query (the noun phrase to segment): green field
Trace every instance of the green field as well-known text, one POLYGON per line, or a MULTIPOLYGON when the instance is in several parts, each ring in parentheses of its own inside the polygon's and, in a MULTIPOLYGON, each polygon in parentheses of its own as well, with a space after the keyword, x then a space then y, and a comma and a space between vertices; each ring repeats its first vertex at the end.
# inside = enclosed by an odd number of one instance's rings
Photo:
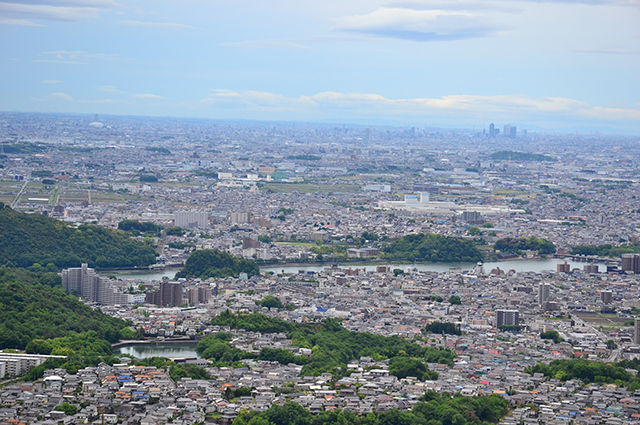
POLYGON ((349 193, 360 192, 362 188, 358 185, 339 184, 335 185, 319 185, 304 183, 266 183, 260 190, 269 191, 280 193, 296 192, 303 193, 332 192, 349 193))
POLYGON ((276 245, 287 245, 294 246, 310 248, 308 247, 314 247, 318 246, 314 243, 300 242, 275 242, 276 245))

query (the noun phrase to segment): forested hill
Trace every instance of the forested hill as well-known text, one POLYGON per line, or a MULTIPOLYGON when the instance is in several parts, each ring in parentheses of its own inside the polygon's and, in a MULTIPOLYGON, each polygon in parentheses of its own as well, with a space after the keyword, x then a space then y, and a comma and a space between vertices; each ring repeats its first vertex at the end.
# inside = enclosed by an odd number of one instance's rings
POLYGON ((238 277, 240 273, 245 273, 250 277, 259 274, 259 268, 256 262, 252 260, 239 257, 235 257, 228 253, 217 249, 203 249, 192 252, 187 260, 183 269, 176 274, 175 278, 198 278, 205 279, 213 277, 238 277))
POLYGON ((382 254, 384 258, 395 260, 442 262, 474 262, 481 261, 484 257, 472 241, 460 238, 448 237, 436 234, 410 234, 394 240, 388 245, 382 248, 382 254))
POLYGON ((113 342, 120 339, 120 331, 127 325, 124 321, 108 316, 81 303, 76 297, 66 294, 59 285, 59 280, 51 279, 53 273, 35 273, 20 269, 0 267, 0 349, 9 348, 23 349, 33 341, 51 339, 94 330, 98 338, 113 342))
POLYGON ((90 267, 116 267, 147 266, 156 262, 156 254, 154 247, 129 238, 124 232, 109 230, 95 225, 82 225, 76 228, 65 223, 39 214, 27 214, 15 211, 0 202, 0 264, 16 267, 29 267, 36 263, 45 266, 51 263, 60 268, 77 267, 84 263, 88 263, 90 267))

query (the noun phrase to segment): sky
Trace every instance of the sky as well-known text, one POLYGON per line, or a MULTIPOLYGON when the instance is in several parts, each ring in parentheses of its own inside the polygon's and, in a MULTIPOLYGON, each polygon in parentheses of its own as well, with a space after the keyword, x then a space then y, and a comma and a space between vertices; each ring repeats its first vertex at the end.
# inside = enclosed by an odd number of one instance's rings
POLYGON ((350 122, 385 120, 406 125, 488 128, 489 124, 551 129, 568 128, 613 129, 640 132, 640 0, 314 0, 0 0, 0 111, 61 112, 233 119, 350 122))

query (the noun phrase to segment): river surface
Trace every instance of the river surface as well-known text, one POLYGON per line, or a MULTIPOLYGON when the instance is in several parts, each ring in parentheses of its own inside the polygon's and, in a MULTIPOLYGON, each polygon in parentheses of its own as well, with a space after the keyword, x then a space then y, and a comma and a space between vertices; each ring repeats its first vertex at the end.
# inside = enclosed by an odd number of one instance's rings
MULTIPOLYGON (((485 273, 489 273, 493 269, 498 267, 505 272, 512 269, 518 272, 540 272, 546 270, 555 271, 558 264, 564 261, 557 259, 525 259, 523 260, 513 260, 484 263, 484 267, 485 273)), ((391 267, 391 270, 398 268, 404 270, 408 267, 414 267, 420 271, 427 271, 444 272, 450 269, 459 267, 463 270, 472 270, 476 263, 423 263, 421 264, 385 264, 391 267)), ((164 270, 125 272, 114 274, 119 279, 137 279, 143 281, 160 281, 165 275, 172 280, 178 270, 173 269, 171 270, 164 270)), ((261 267, 261 271, 271 271, 275 273, 296 273, 300 270, 319 272, 331 266, 330 262, 320 265, 281 266, 261 267)), ((372 271, 375 270, 377 265, 362 263, 356 263, 352 264, 339 264, 339 268, 365 268, 372 271)), ((582 269, 587 263, 567 260, 572 269, 577 268, 582 269)), ((606 272, 606 265, 603 263, 593 263, 599 266, 599 272, 606 272)))
MULTIPOLYGON (((546 270, 556 271, 557 265, 563 262, 563 260, 555 259, 528 259, 524 260, 513 260, 483 263, 485 273, 489 273, 493 269, 498 267, 505 272, 512 269, 518 272, 540 272, 546 270)), ((459 268, 469 271, 473 269, 476 263, 437 263, 407 264, 387 264, 392 270, 396 268, 404 270, 409 267, 413 267, 420 271, 426 271, 445 272, 452 268, 459 268)), ((266 267, 259 269, 262 271, 271 271, 278 273, 295 273, 299 270, 312 271, 319 272, 330 266, 330 264, 323 265, 303 266, 266 267)), ((345 264, 339 264, 338 267, 343 268, 365 268, 369 271, 374 271, 378 265, 362 263, 356 263, 351 265, 345 264)), ((582 269, 587 263, 572 261, 568 261, 572 268, 578 268, 582 269)), ((602 272, 606 271, 606 266, 602 263, 593 263, 599 266, 599 271, 602 272)))
POLYGON ((200 357, 196 352, 196 344, 161 344, 157 345, 137 345, 121 347, 113 350, 116 353, 131 355, 139 359, 151 357, 200 357))

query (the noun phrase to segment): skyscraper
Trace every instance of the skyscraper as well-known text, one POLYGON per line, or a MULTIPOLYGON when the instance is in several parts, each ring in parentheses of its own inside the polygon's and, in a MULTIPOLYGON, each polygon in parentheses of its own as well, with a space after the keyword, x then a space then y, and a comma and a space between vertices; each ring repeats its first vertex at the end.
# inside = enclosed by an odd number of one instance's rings
POLYGON ((489 127, 489 137, 491 138, 495 137, 495 126, 492 122, 489 127))
POLYGON ((101 277, 95 273, 94 269, 88 268, 88 264, 83 263, 80 268, 70 268, 62 271, 62 283, 66 292, 73 293, 86 299, 91 302, 107 305, 124 304, 131 302, 129 295, 120 292, 110 284, 109 280, 101 277))
POLYGON ((496 310, 496 326, 499 327, 504 325, 507 326, 514 326, 519 324, 519 310, 496 310))
POLYGON ((635 273, 640 273, 640 254, 626 253, 627 254, 622 254, 621 258, 622 262, 621 266, 623 271, 632 271, 635 273))
POLYGON ((538 291, 537 295, 538 299, 538 303, 539 305, 543 305, 545 301, 547 301, 550 295, 550 289, 551 285, 547 283, 540 283, 538 286, 538 291))

